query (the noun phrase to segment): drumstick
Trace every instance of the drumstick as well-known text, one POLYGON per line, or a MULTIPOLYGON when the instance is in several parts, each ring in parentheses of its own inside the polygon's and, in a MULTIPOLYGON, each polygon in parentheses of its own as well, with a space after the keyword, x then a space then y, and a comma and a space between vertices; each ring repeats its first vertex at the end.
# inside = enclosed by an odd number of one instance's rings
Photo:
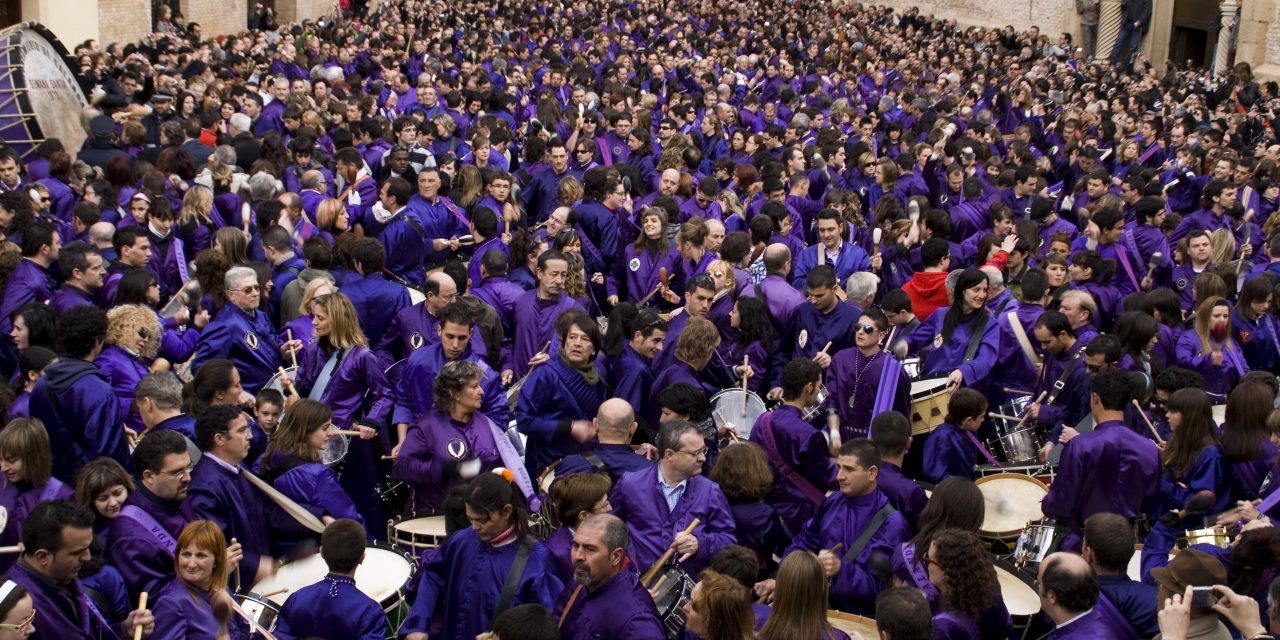
POLYGON ((879 255, 880 251, 880 246, 883 230, 878 227, 873 230, 873 255, 879 255))
MULTIPOLYGON (((648 585, 656 575, 659 569, 669 561, 674 552, 674 546, 669 546, 662 556, 651 566, 641 578, 641 585, 648 585)), ((683 532, 683 534, 688 535, 701 523, 700 519, 695 518, 683 532)))
MULTIPOLYGON (((717 410, 716 415, 726 426, 730 424, 721 411, 717 410)), ((736 443, 742 441, 741 437, 737 435, 736 430, 730 430, 729 433, 736 443)))
POLYGON ((992 418, 1010 421, 1018 421, 1022 419, 1017 416, 1011 416, 994 412, 988 412, 988 416, 992 418))
POLYGON ((289 592, 291 587, 285 586, 270 592, 259 594, 261 597, 266 598, 289 592))
MULTIPOLYGON (((531 366, 530 370, 507 391, 507 399, 509 404, 513 403, 517 395, 519 390, 532 373, 534 369, 531 366)), ((545 354, 549 348, 551 343, 549 340, 544 346, 534 357, 545 354)))
POLYGON ((833 341, 829 341, 823 348, 820 352, 822 354, 826 354, 829 349, 833 344, 833 341))
POLYGON ((1152 277, 1155 270, 1160 264, 1162 256, 1162 252, 1154 252, 1149 260, 1148 271, 1144 279, 1148 279, 1152 277))
POLYGON ((664 287, 667 285, 669 278, 668 272, 666 267, 660 267, 659 272, 659 282, 650 293, 645 296, 636 303, 636 307, 641 307, 646 303, 664 287))
POLYGON ((834 556, 839 553, 843 546, 843 542, 838 542, 830 549, 826 551, 834 556))
POLYGON ((288 394, 296 396, 298 395, 292 381, 288 376, 283 367, 278 367, 278 373, 280 376, 282 385, 288 394))
MULTIPOLYGON (((138 610, 145 610, 147 606, 148 596, 148 592, 142 591, 139 597, 139 601, 138 610)), ((143 631, 144 629, 142 625, 135 625, 133 635, 133 640, 141 640, 143 631)))
POLYGON ((1007 387, 1003 387, 1003 391, 1007 393, 1014 394, 1030 395, 1034 392, 1030 391, 1024 390, 1007 387))
POLYGON ((1132 399, 1131 402, 1138 412, 1156 440, 1161 446, 1164 446, 1165 442, 1161 437, 1141 406, 1137 399, 1132 399))
POLYGON ((4 554, 21 553, 25 548, 20 544, 18 545, 0 547, 0 554, 4 554))
MULTIPOLYGON (((294 370, 296 371, 298 367, 298 364, 296 356, 297 347, 296 346, 290 349, 290 354, 294 370)), ((286 328, 288 341, 292 342, 294 339, 291 328, 286 328)))
POLYGON ((323 522, 309 511, 255 475, 246 471, 243 476, 252 484, 268 496, 288 514, 305 527, 316 533, 323 533, 325 529, 323 522))
MULTIPOLYGON (((1019 428, 1024 424, 1030 413, 1028 413, 1030 405, 1022 411, 1022 417, 1017 423, 1016 427, 1019 428)), ((1044 391, 1036 398, 1032 404, 1038 404, 1042 402, 1047 395, 1049 391, 1044 391)))
POLYGON ((361 436, 361 432, 356 430, 341 430, 335 429, 330 432, 338 435, 357 437, 361 436))
POLYGON ((394 460, 398 457, 394 455, 384 455, 380 457, 383 460, 394 460))
POLYGON ((579 583, 575 588, 562 613, 558 622, 558 628, 563 626, 563 624, 576 600, 583 588, 583 584, 579 583))
MULTIPOLYGON (((747 402, 748 398, 747 394, 748 390, 748 377, 744 371, 742 378, 742 389, 741 416, 746 417, 747 413, 747 402)), ((744 354, 743 363, 743 368, 749 368, 749 355, 744 354)))

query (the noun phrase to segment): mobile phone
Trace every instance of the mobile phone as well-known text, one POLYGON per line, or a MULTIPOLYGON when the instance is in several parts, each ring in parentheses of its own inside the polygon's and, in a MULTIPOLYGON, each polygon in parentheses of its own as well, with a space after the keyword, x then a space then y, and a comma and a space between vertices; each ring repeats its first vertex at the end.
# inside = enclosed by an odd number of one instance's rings
POLYGON ((1217 597, 1212 586, 1204 586, 1202 587, 1193 587, 1192 592, 1191 607, 1209 607, 1216 603, 1217 597))

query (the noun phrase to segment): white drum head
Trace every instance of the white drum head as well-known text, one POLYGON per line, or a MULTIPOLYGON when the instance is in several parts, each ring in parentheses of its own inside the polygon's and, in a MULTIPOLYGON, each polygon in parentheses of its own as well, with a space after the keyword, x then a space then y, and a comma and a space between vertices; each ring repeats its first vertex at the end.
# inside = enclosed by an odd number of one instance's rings
POLYGON ((416 535, 421 535, 436 536, 442 538, 446 536, 445 516, 431 516, 398 522, 393 525, 394 530, 416 535))
POLYGON ((987 534, 1010 535, 1020 532, 1029 521, 1042 519, 1041 502, 1047 493, 1047 487, 1039 481, 1029 476, 1007 473, 1002 473, 981 478, 976 482, 984 497, 984 520, 980 531, 987 534))
POLYGON ((400 590, 406 584, 412 572, 412 563, 401 554, 385 549, 370 546, 366 550, 365 561, 356 569, 355 578, 357 587, 364 593, 376 601, 383 602, 400 590))
POLYGON ((749 439, 753 427, 757 419, 767 411, 762 399, 756 394, 750 391, 745 392, 739 388, 729 388, 718 393, 711 398, 712 417, 717 427, 723 427, 727 424, 732 424, 735 428, 739 437, 743 439, 749 439), (744 392, 746 399, 744 403, 744 392))
POLYGON ((1013 616, 1028 617, 1040 611, 1041 605, 1039 596, 1035 589, 1012 573, 997 565, 995 567, 1002 596, 1009 613, 1013 616))

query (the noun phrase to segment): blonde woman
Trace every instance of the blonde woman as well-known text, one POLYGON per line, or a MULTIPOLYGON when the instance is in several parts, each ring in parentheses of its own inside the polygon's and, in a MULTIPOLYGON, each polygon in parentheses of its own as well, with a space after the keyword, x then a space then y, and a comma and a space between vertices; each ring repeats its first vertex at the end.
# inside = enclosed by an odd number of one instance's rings
POLYGON ((1232 307, 1229 301, 1221 297, 1210 297, 1197 306, 1192 330, 1184 331, 1178 339, 1176 351, 1176 359, 1179 366, 1198 372, 1205 378, 1205 391, 1224 399, 1249 370, 1239 346, 1230 335, 1232 307))
POLYGON ((304 289, 298 308, 298 316, 285 324, 278 335, 281 341, 292 339, 300 340, 305 345, 312 343, 315 335, 311 305, 314 299, 320 296, 331 294, 337 291, 333 281, 322 277, 315 279, 308 283, 304 289))
POLYGON ((175 222, 176 232, 192 255, 210 247, 212 243, 212 236, 216 228, 212 219, 213 203, 213 193, 210 189, 200 186, 193 186, 184 194, 182 207, 175 222))
POLYGON ((330 198, 322 201, 318 206, 316 212, 316 223, 319 230, 319 234, 330 246, 334 245, 337 236, 350 230, 350 217, 344 205, 340 200, 330 198))
POLYGON ((125 424, 139 434, 144 428, 139 415, 130 411, 136 386, 148 373, 170 370, 170 362, 156 356, 159 350, 162 328, 154 311, 141 305, 122 305, 112 308, 107 315, 108 321, 106 345, 94 361, 97 367, 110 381, 120 407, 121 415, 127 416, 125 424))

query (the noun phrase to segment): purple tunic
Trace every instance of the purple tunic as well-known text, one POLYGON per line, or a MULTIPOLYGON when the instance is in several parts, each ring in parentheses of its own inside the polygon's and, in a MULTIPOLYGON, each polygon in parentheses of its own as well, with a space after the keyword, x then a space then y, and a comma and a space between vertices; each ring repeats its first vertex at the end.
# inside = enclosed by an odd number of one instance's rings
MULTIPOLYGON (((884 368, 892 356, 882 350, 869 358, 854 346, 835 353, 825 376, 826 385, 831 392, 830 402, 840 416, 842 441, 858 437, 866 437, 877 409, 876 402, 884 376, 884 368)), ((903 368, 898 366, 898 375, 892 379, 898 388, 893 394, 892 409, 910 417, 910 383, 903 368)))
POLYGON ((241 376, 242 386, 250 393, 257 393, 277 371, 281 363, 276 333, 265 313, 255 309, 252 314, 247 313, 234 305, 228 304, 222 308, 201 333, 191 368, 194 372, 210 358, 227 358, 233 361, 241 376))
POLYGON ((130 602, 134 602, 142 591, 155 593, 165 580, 175 577, 174 553, 165 547, 160 537, 153 533, 149 526, 128 516, 127 507, 136 507, 151 517, 175 543, 186 524, 198 519, 190 501, 174 501, 156 497, 140 485, 126 499, 126 510, 111 522, 107 536, 110 542, 106 549, 107 562, 120 571, 130 592, 130 602))
POLYGON ((64 283, 53 295, 49 301, 49 305, 54 311, 59 316, 78 306, 95 306, 95 301, 92 295, 71 285, 64 283))
POLYGON ((212 454, 206 453, 193 469, 187 497, 197 517, 213 521, 221 528, 228 541, 233 537, 242 545, 244 556, 243 565, 247 571, 255 571, 261 557, 269 554, 268 515, 275 516, 270 522, 283 522, 280 511, 273 503, 269 505, 261 492, 250 483, 241 470, 234 471, 214 460, 212 454))
POLYGON ((474 414, 468 423, 459 423, 440 410, 431 410, 409 429, 392 469, 392 476, 409 484, 413 488, 412 512, 434 512, 442 507, 447 491, 454 485, 465 484, 466 479, 458 475, 457 463, 465 460, 480 459, 482 473, 503 465, 486 416, 480 413, 474 414))
MULTIPOLYGON (((18 484, 11 483, 6 480, 0 480, 0 505, 6 509, 8 514, 7 524, 0 536, 0 544, 7 546, 16 545, 21 541, 22 524, 37 504, 54 500, 74 500, 74 489, 55 478, 51 478, 37 488, 25 482, 18 484)), ((6 572, 17 561, 18 555, 6 554, 0 557, 0 573, 6 572)))
POLYGON ((632 302, 637 302, 655 289, 660 282, 660 272, 664 267, 669 275, 674 275, 681 256, 675 248, 669 248, 665 255, 657 255, 647 250, 637 251, 634 245, 627 245, 615 271, 610 274, 606 281, 606 290, 608 295, 618 295, 621 299, 632 302))
MULTIPOLYGON (((437 342, 413 352, 406 360, 394 391, 395 405, 392 417, 392 424, 412 424, 432 409, 434 380, 446 363, 442 346, 437 342)), ((459 359, 477 364, 483 371, 481 383, 484 393, 482 412, 500 426, 505 427, 509 419, 509 409, 499 376, 484 360, 468 347, 459 359)))
POLYGON ((972 480, 977 476, 974 468, 978 461, 979 453, 978 449, 960 427, 945 421, 932 432, 925 441, 923 470, 924 480, 936 484, 951 476, 957 476, 972 480))
MULTIPOLYGON (((635 568, 628 561, 623 564, 617 575, 592 590, 582 590, 565 617, 562 625, 562 639, 567 640, 593 640, 599 638, 623 639, 662 638, 664 634, 653 599, 639 582, 635 568)), ((558 620, 562 614, 574 591, 574 585, 567 583, 554 610, 558 620)))
POLYGON ((470 289, 470 293, 493 308, 497 313, 506 336, 514 336, 516 324, 514 313, 516 300, 525 293, 525 289, 505 278, 499 277, 489 277, 470 289))
POLYGON ((670 546, 676 534, 685 530, 695 517, 702 523, 692 532, 699 542, 697 554, 679 566, 692 577, 708 565, 713 555, 722 548, 735 542, 735 523, 726 499, 719 486, 710 480, 700 475, 688 479, 682 494, 677 501, 674 510, 669 509, 659 482, 659 468, 656 464, 652 469, 627 473, 610 491, 610 501, 613 506, 613 514, 627 522, 631 533, 632 550, 631 557, 639 568, 649 569, 670 546))
MULTIPOLYGON (((390 323, 376 349, 384 364, 388 366, 392 363, 409 356, 417 350, 440 342, 439 328, 440 322, 438 318, 430 313, 425 301, 401 309, 390 323)), ((485 346, 478 327, 473 327, 471 336, 473 351, 480 353, 485 352, 485 346)))
POLYGON ((298 590, 290 595, 282 608, 274 633, 282 639, 291 638, 324 637, 357 640, 381 640, 387 636, 387 616, 378 603, 357 588, 352 578, 330 573, 321 581, 298 590))
POLYGON ((132 465, 125 445, 119 404, 110 384, 93 363, 77 359, 65 358, 46 367, 45 373, 33 389, 29 407, 31 416, 41 420, 49 433, 52 453, 54 475, 64 482, 73 482, 75 473, 90 460, 107 455, 128 468, 132 465))
POLYGON ((528 361, 555 337, 555 320, 563 312, 576 306, 582 308, 574 298, 563 294, 553 300, 541 300, 536 289, 524 293, 515 303, 513 313, 516 320, 516 328, 513 347, 509 362, 503 363, 503 368, 512 370, 516 380, 525 375, 529 370, 528 361))
POLYGON ((553 354, 550 360, 536 368, 520 389, 515 411, 518 430, 527 436, 525 464, 531 478, 537 478, 544 469, 556 460, 581 451, 582 445, 570 435, 571 421, 594 419, 600 406, 608 397, 608 390, 602 379, 592 385, 576 370, 568 366, 561 356, 553 354))
POLYGON ((12 339, 8 336, 13 326, 10 317, 17 309, 28 303, 48 301, 53 295, 53 289, 51 275, 48 270, 30 259, 22 259, 12 271, 5 287, 3 297, 0 301, 0 334, 11 343, 12 339))
POLYGON ((1225 398, 1236 385, 1241 377, 1249 370, 1239 346, 1235 341, 1229 338, 1225 343, 1210 338, 1210 349, 1221 350, 1223 358, 1220 365, 1213 365, 1211 354, 1203 353, 1200 335, 1195 330, 1187 330, 1179 336, 1176 349, 1178 365, 1198 372, 1205 378, 1205 391, 1225 398))
POLYGON ((899 466, 887 461, 882 461, 877 482, 878 487, 886 496, 895 509, 906 517, 913 532, 917 530, 918 517, 928 502, 928 498, 921 486, 903 474, 899 466))
MULTIPOLYGON (((340 428, 346 428, 359 418, 366 418, 380 423, 390 416, 393 405, 392 391, 377 357, 367 347, 353 347, 340 354, 327 385, 319 399, 333 410, 333 422, 340 428)), ((296 380, 299 392, 305 396, 312 390, 331 355, 326 341, 316 341, 306 346, 299 357, 299 368, 296 380)))
POLYGON ((124 629, 110 625, 103 615, 87 598, 78 579, 65 587, 55 586, 20 560, 9 573, 10 578, 27 589, 31 596, 36 613, 34 624, 36 632, 30 637, 39 640, 64 640, 68 638, 83 638, 89 640, 120 640, 124 629))
POLYGON ((140 358, 118 346, 113 344, 104 348, 95 361, 99 369, 109 380, 113 391, 120 406, 120 415, 126 416, 125 424, 139 434, 145 429, 139 414, 131 411, 134 398, 134 390, 142 379, 148 375, 149 369, 140 358))
MULTIPOLYGON (((216 640, 219 636, 220 626, 215 616, 210 596, 206 593, 193 592, 184 582, 174 577, 153 598, 154 606, 150 607, 155 618, 155 629, 149 638, 157 640, 216 640)), ((248 634, 243 631, 239 619, 233 615, 227 627, 232 639, 248 638, 248 634)))
MULTIPOLYGON (((797 291, 782 277, 775 275, 766 275, 759 285, 767 304, 770 316, 774 323, 775 329, 788 327, 796 308, 806 301, 804 295, 797 291)), ((747 297, 756 297, 756 287, 748 286, 742 290, 741 295, 747 297)), ((778 335, 783 334, 779 330, 778 335)))
POLYGON ((959 323, 949 340, 943 338, 942 331, 945 317, 950 307, 940 307, 906 337, 913 353, 923 353, 922 372, 924 376, 948 376, 954 369, 962 372, 966 386, 975 386, 984 381, 996 364, 999 353, 999 325, 994 318, 988 318, 974 358, 966 360, 965 355, 971 340, 974 320, 959 323), (925 352, 927 345, 932 347, 925 352))
MULTIPOLYGON (((837 490, 836 468, 831 460, 828 444, 822 432, 803 420, 800 411, 793 406, 784 404, 770 413, 769 424, 779 459, 820 492, 837 490)), ((768 456, 774 476, 774 484, 766 499, 778 512, 789 532, 797 532, 819 507, 788 477, 772 461, 773 456, 768 456)), ((753 426, 749 440, 764 447, 764 415, 753 426)))
POLYGON ((1135 433, 1120 421, 1106 421, 1095 426, 1094 431, 1082 434, 1067 443, 1062 452, 1057 477, 1042 502, 1042 512, 1077 531, 1082 530, 1084 521, 1093 514, 1103 512, 1117 513, 1129 519, 1136 518, 1155 497, 1159 486, 1160 471, 1159 451, 1152 441, 1135 433))

